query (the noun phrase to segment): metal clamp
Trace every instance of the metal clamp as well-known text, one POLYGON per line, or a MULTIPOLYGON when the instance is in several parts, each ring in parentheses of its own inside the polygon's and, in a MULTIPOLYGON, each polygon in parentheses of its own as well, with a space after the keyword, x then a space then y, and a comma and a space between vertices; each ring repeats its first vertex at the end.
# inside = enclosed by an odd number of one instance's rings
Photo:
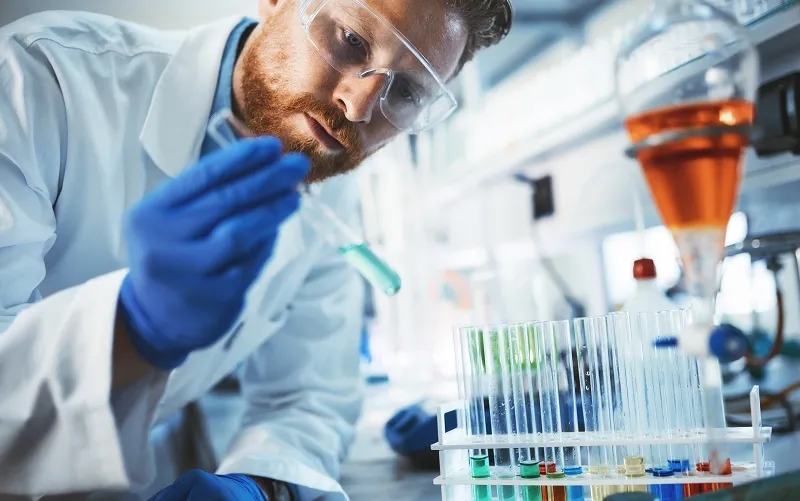
POLYGON ((628 147, 625 151, 626 156, 630 158, 637 158, 638 153, 646 149, 661 146, 687 138, 704 136, 709 137, 731 134, 750 137, 752 132, 753 128, 749 123, 742 125, 723 125, 667 131, 649 136, 645 139, 628 147))

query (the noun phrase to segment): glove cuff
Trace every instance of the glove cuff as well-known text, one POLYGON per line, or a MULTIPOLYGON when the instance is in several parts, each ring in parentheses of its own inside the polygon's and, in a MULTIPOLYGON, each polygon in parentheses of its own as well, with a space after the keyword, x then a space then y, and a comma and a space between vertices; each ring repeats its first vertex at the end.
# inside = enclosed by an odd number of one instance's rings
POLYGON ((157 346, 163 338, 152 326, 138 302, 130 282, 126 276, 119 291, 118 312, 127 330, 132 345, 143 359, 153 366, 164 371, 169 371, 176 368, 184 362, 188 355, 188 351, 171 349, 167 347, 157 346))
POLYGON ((249 492, 253 496, 252 500, 271 501, 264 492, 254 479, 249 476, 240 474, 230 474, 228 475, 221 475, 221 478, 229 479, 238 483, 249 492))

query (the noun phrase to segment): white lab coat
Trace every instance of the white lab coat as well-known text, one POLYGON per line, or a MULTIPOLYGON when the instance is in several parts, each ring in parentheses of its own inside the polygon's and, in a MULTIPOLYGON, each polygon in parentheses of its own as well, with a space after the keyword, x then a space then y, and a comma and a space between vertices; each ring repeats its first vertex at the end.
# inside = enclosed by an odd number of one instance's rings
MULTIPOLYGON (((215 91, 221 56, 227 37, 239 19, 229 19, 186 32, 164 32, 92 14, 53 12, 34 15, 0 29, 0 492, 27 495, 115 489, 146 489, 154 474, 147 443, 152 428, 198 397, 243 362, 242 379, 247 409, 239 434, 220 467, 220 473, 238 472, 301 484, 301 498, 346 499, 335 478, 352 437, 361 402, 358 374, 358 344, 364 288, 356 273, 295 216, 283 226, 273 257, 248 294, 243 327, 228 350, 223 342, 193 354, 177 371, 142 382, 109 399, 112 338, 118 290, 126 271, 125 247, 120 226, 123 214, 157 183, 174 176, 197 159, 215 91)), ((320 195, 346 220, 353 222, 358 199, 352 178, 346 175, 323 183, 320 195)))

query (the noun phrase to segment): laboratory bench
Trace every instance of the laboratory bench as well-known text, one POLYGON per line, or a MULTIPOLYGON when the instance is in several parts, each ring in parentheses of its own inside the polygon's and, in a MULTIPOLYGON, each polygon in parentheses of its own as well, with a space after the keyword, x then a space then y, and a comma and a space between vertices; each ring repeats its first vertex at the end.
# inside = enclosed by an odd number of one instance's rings
MULTIPOLYGON (((404 501, 441 501, 441 489, 433 484, 433 479, 438 475, 438 471, 422 471, 415 468, 405 459, 397 456, 389 447, 383 436, 383 426, 398 408, 413 402, 421 395, 431 395, 430 387, 399 388, 395 386, 368 387, 363 415, 359 422, 356 440, 350 452, 349 458, 342 468, 341 483, 352 501, 372 501, 381 500, 404 501)), ((199 414, 214 456, 221 457, 237 428, 243 405, 241 398, 235 393, 212 393, 201 400, 196 407, 199 414)), ((800 431, 792 434, 775 435, 765 447, 766 458, 775 463, 777 474, 800 469, 800 431)), ((436 398, 441 398, 442 391, 433 393, 436 398)))

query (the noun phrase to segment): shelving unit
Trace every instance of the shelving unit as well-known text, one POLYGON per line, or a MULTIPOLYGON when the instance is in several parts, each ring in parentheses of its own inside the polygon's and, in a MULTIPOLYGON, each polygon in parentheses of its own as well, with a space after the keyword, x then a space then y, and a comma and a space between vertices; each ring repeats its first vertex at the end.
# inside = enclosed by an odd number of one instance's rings
MULTIPOLYGON (((469 450, 557 447, 584 447, 630 445, 666 445, 699 444, 708 442, 705 430, 695 430, 682 436, 615 436, 589 432, 512 435, 493 435, 477 436, 468 434, 463 417, 465 402, 455 401, 438 407, 438 440, 431 448, 439 452, 441 474, 434 479, 434 483, 442 487, 442 501, 466 501, 472 499, 471 486, 570 486, 684 484, 738 484, 750 482, 774 473, 774 463, 764 460, 763 444, 771 439, 772 429, 761 425, 759 386, 754 386, 750 394, 752 426, 727 428, 725 443, 748 443, 753 445, 752 460, 732 462, 732 475, 715 475, 695 472, 673 477, 660 478, 649 475, 638 478, 630 478, 613 471, 606 475, 590 474, 585 464, 583 474, 564 478, 554 479, 543 476, 535 479, 525 479, 518 476, 504 478, 493 471, 489 478, 472 478, 469 467, 469 450), (449 432, 445 428, 445 415, 454 411, 458 413, 458 426, 449 432)), ((590 496, 587 489, 586 500, 590 496)))
MULTIPOLYGON (((540 159, 557 155, 572 146, 617 130, 622 131, 617 103, 609 95, 581 110, 568 114, 555 123, 541 124, 526 132, 527 140, 520 139, 514 142, 514 146, 500 151, 495 151, 471 160, 457 169, 452 169, 453 176, 446 176, 431 188, 427 195, 429 207, 445 206, 476 190, 507 177, 540 159)), ((782 67, 787 54, 797 45, 800 38, 800 4, 793 0, 783 3, 764 16, 747 24, 752 39, 759 51, 762 63, 762 73, 766 79, 773 78, 772 67, 782 67)), ((702 58, 692 60, 659 76, 659 83, 667 87, 695 70, 697 66, 705 63, 702 58)), ((471 120, 501 126, 494 120, 473 116, 471 120)), ((622 158, 622 147, 618 153, 622 158)))

